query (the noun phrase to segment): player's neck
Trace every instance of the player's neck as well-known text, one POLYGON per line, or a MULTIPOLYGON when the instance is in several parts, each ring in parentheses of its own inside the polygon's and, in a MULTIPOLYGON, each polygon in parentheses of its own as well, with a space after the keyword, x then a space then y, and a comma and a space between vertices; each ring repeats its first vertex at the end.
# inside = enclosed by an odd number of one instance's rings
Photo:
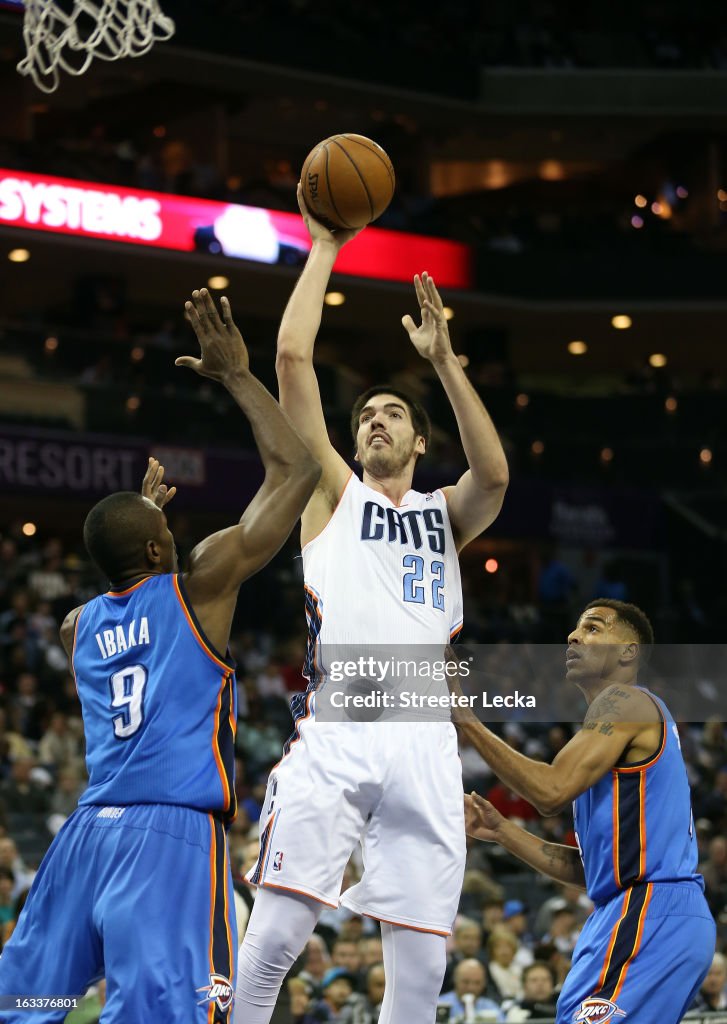
POLYGON ((141 580, 153 575, 162 575, 162 570, 155 568, 145 568, 147 569, 130 571, 121 575, 110 582, 109 586, 110 590, 124 590, 141 580))
POLYGON ((382 477, 376 477, 364 469, 363 474, 363 483, 370 488, 384 495, 395 505, 400 505, 407 492, 412 488, 412 472, 406 472, 402 475, 382 477))

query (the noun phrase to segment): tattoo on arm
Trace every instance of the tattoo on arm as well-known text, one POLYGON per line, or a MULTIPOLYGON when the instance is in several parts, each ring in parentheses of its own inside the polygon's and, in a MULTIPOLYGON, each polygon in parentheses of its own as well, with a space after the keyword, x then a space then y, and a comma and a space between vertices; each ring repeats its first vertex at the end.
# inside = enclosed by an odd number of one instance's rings
POLYGON ((601 734, 612 736, 614 730, 614 726, 612 722, 599 722, 595 720, 591 720, 585 719, 582 729, 595 731, 596 729, 601 734))
POLYGON ((549 865, 545 872, 559 878, 567 877, 575 881, 582 876, 582 865, 577 849, 543 841, 540 850, 549 865))
POLYGON ((626 701, 630 701, 632 696, 627 690, 614 686, 597 697, 589 707, 584 722, 584 727, 594 728, 596 723, 603 722, 604 718, 611 721, 620 719, 624 710, 623 705, 626 701), (587 723, 595 724, 587 726, 587 723))

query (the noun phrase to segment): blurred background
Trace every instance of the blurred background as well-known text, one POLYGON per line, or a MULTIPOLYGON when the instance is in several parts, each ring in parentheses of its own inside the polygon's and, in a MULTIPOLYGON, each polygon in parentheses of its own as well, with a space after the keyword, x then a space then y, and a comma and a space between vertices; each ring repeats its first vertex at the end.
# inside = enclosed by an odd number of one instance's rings
MULTIPOLYGON (((265 224, 288 224, 302 161, 316 142, 339 131, 366 134, 386 148, 397 172, 396 198, 370 234, 406 265, 420 253, 455 253, 462 273, 444 293, 454 346, 500 431, 510 462, 511 484, 500 518, 462 554, 466 641, 492 644, 563 643, 583 604, 599 595, 634 601, 645 609, 664 643, 720 643, 724 636, 727 502, 725 441, 727 226, 727 21, 718 2, 570 3, 454 0, 436 12, 403 0, 381 5, 306 0, 163 2, 177 33, 142 59, 95 65, 48 96, 14 71, 23 53, 21 11, 0 3, 0 807, 0 918, 8 935, 33 871, 85 784, 80 711, 56 632, 64 613, 103 589, 80 544, 81 525, 90 505, 111 490, 137 488, 149 453, 161 458, 179 492, 168 514, 182 556, 207 533, 238 518, 262 476, 249 429, 223 391, 173 365, 174 356, 195 350, 181 310, 193 287, 229 295, 256 373, 273 391, 276 326, 306 253, 293 229, 267 258, 228 241, 217 217, 242 206, 271 211, 265 224), (75 182, 106 196, 155 195, 163 212, 184 196, 193 230, 183 243, 155 242, 121 218, 110 227, 82 210, 75 182), (42 216, 39 182, 62 190, 46 197, 42 216)), ((562 979, 585 911, 583 897, 559 892, 492 847, 472 847, 460 923, 446 982, 454 1022, 464 994, 492 1000, 479 1019, 528 1020, 562 979), (521 976, 533 958, 548 965, 537 982, 521 976)), ((372 257, 359 273, 334 274, 315 353, 331 439, 350 458, 349 411, 356 394, 382 379, 410 389, 425 403, 435 424, 434 442, 414 481, 421 490, 453 482, 464 467, 455 423, 439 383, 411 347, 399 319, 416 308, 412 286, 372 257)), ((301 565, 295 536, 270 566, 241 591, 232 647, 239 666, 238 784, 241 812, 230 833, 242 927, 253 897, 241 874, 256 857, 257 823, 267 775, 291 727, 287 701, 300 688, 305 633, 301 565)), ((278 1020, 376 1020, 378 947, 369 925, 338 913, 323 923, 278 1011, 278 1020), (343 974, 320 986, 329 967, 343 968, 356 991, 341 998, 343 974)), ((723 951, 727 930, 727 749, 722 722, 681 723, 707 888, 723 951)), ((540 820, 532 808, 503 789, 471 751, 463 750, 465 782, 549 837, 571 842, 570 819, 540 820)), ((532 756, 551 759, 573 729, 555 722, 551 728, 509 726, 507 740, 532 756)), ((704 1006, 724 1004, 725 963, 717 961, 704 1006)))

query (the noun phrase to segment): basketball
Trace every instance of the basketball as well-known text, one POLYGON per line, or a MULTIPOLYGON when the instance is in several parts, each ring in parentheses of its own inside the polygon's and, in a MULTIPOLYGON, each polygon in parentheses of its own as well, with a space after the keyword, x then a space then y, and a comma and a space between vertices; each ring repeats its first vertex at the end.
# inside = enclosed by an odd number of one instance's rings
POLYGON ((374 221, 386 210, 393 196, 395 184, 395 175, 391 161, 382 147, 372 140, 358 134, 338 134, 322 141, 310 152, 303 165, 301 179, 306 206, 315 218, 330 227, 346 229, 360 228, 374 221))

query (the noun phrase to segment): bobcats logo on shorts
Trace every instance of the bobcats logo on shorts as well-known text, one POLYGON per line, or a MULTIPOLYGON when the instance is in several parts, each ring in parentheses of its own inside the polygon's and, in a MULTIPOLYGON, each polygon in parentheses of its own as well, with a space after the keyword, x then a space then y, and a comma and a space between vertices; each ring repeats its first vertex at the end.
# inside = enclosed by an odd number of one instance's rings
POLYGON ((232 1003, 234 992, 233 988, 229 980, 225 977, 216 973, 209 975, 209 985, 200 987, 195 991, 208 993, 199 1001, 197 1005, 201 1005, 207 1002, 215 1002, 221 1012, 226 1011, 232 1003))
POLYGON ((626 1016, 626 1011, 619 1009, 617 1005, 611 1001, 600 997, 590 997, 582 1002, 573 1019, 573 1024, 581 1022, 585 1024, 605 1024, 613 1019, 626 1016))

